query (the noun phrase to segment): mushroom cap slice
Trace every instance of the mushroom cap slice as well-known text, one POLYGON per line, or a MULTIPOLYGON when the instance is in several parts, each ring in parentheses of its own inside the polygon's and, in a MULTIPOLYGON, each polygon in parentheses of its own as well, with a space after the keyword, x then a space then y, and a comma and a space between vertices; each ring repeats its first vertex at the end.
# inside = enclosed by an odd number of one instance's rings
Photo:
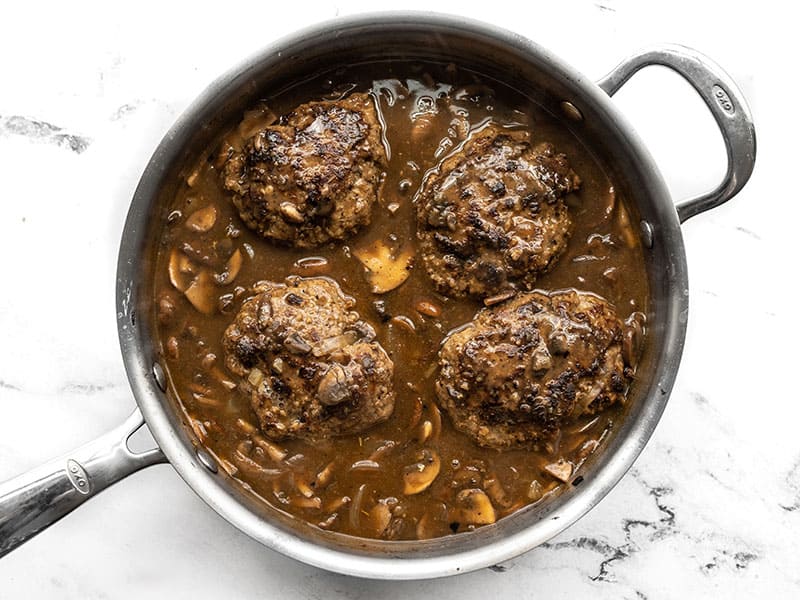
POLYGON ((216 222, 217 218, 217 208, 212 204, 197 210, 188 217, 185 222, 186 227, 192 231, 199 233, 205 233, 212 229, 216 222))
POLYGON ((213 278, 209 271, 204 269, 193 279, 184 293, 186 297, 194 307, 195 309, 204 314, 209 315, 213 313, 217 305, 217 299, 215 295, 215 286, 213 278))
POLYGON ((170 254, 168 266, 168 273, 171 284, 179 291, 184 293, 190 285, 197 269, 190 259, 182 252, 175 248, 173 248, 170 254))
POLYGON ((378 294, 386 293, 402 285, 409 276, 413 261, 413 250, 408 246, 403 247, 399 252, 393 253, 389 246, 381 240, 376 240, 367 247, 356 249, 352 252, 365 268, 367 277, 372 287, 372 292, 378 294))
POLYGON ((417 494, 427 489, 439 474, 441 466, 439 455, 435 450, 429 449, 423 449, 417 456, 418 462, 406 467, 404 471, 404 494, 409 495, 417 494))
POLYGON ((456 502, 455 507, 451 512, 451 520, 455 521, 463 525, 480 525, 491 524, 496 521, 496 513, 491 501, 485 492, 480 489, 474 488, 460 491, 456 497, 456 502))

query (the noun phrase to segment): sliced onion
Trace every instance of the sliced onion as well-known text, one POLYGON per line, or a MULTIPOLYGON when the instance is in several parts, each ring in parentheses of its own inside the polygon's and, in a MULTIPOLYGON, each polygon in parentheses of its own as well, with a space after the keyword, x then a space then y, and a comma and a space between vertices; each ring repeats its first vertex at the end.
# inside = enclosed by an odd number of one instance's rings
POLYGON ((366 488, 366 484, 362 484, 358 489, 351 504, 349 512, 349 519, 351 528, 356 530, 360 527, 361 509, 366 488))
POLYGON ((354 344, 358 339, 358 334, 354 331, 350 330, 339 335, 330 337, 323 340, 312 349, 312 354, 317 357, 325 356, 341 348, 354 344))

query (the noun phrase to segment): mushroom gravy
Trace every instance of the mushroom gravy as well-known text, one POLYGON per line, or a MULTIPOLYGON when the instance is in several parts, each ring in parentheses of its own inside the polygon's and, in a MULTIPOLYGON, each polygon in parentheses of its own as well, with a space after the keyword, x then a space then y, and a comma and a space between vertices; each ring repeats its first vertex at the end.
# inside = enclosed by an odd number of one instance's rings
MULTIPOLYGON (((533 143, 548 141, 566 155, 583 184, 565 198, 574 224, 567 248, 552 270, 536 279, 537 290, 573 289, 594 292, 613 303, 621 320, 635 321, 642 332, 649 294, 641 244, 623 200, 601 164, 561 120, 507 86, 450 65, 391 62, 356 66, 307 81, 275 96, 268 96, 186 170, 186 179, 173 201, 158 250, 153 315, 170 392, 184 410, 198 439, 234 479, 275 508, 320 528, 361 537, 388 539, 427 539, 470 530, 536 503, 592 474, 580 468, 591 452, 600 452, 614 421, 624 417, 624 407, 618 405, 565 426, 553 442, 526 449, 496 450, 479 446, 454 428, 437 404, 434 388, 439 347, 448 332, 470 321, 485 303, 475 298, 452 298, 440 295, 418 259, 413 201, 426 173, 489 120, 510 128, 530 129, 533 143), (261 435, 249 401, 225 366, 222 335, 258 281, 282 282, 289 276, 326 276, 356 300, 355 310, 375 328, 378 340, 394 363, 395 409, 390 417, 361 434, 311 441, 296 439, 274 442, 261 435), (307 101, 341 98, 355 91, 370 92, 378 108, 389 165, 369 224, 349 239, 306 250, 276 245, 245 227, 221 183, 221 171, 227 144, 239 144, 255 130, 307 101)), ((642 338, 626 339, 629 353, 638 353, 642 338)))

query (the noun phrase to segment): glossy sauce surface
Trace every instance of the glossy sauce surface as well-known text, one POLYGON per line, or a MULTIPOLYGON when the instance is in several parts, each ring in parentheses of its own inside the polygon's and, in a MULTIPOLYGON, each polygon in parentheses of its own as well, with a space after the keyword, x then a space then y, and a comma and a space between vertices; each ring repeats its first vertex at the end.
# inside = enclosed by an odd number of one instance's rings
POLYGON ((574 224, 568 248, 552 270, 537 280, 538 290, 572 288, 593 292, 613 303, 621 320, 636 312, 646 312, 648 292, 641 246, 623 203, 600 164, 562 122, 510 88, 449 66, 394 63, 365 65, 309 81, 276 98, 269 98, 244 120, 286 114, 303 101, 339 98, 355 90, 373 93, 383 124, 389 164, 370 224, 351 239, 306 251, 274 245, 246 229, 221 185, 219 146, 210 147, 188 171, 187 179, 174 200, 159 248, 154 292, 155 320, 171 391, 186 412, 199 439, 231 475, 269 504, 322 528, 358 536, 387 539, 421 539, 453 534, 482 525, 464 517, 464 490, 481 489, 491 501, 495 519, 511 513, 586 475, 579 466, 592 451, 601 452, 610 425, 625 412, 618 406, 566 426, 557 441, 539 448, 500 451, 480 447, 455 429, 437 406, 434 391, 438 349, 447 332, 468 322, 483 305, 480 300, 447 298, 436 292, 420 261, 415 262, 405 283, 385 294, 375 294, 357 254, 377 241, 399 255, 416 253, 413 197, 427 171, 488 119, 507 126, 529 128, 533 143, 548 141, 565 154, 583 182, 580 190, 566 198, 574 224), (311 442, 296 440, 269 442, 259 434, 248 397, 236 388, 236 379, 225 369, 221 339, 252 285, 261 280, 280 282, 290 275, 331 277, 357 301, 355 309, 374 326, 378 339, 394 362, 395 411, 388 420, 359 435, 311 442), (404 494, 404 471, 419 461, 422 448, 437 452, 441 469, 430 486, 419 494, 404 494), (201 270, 216 275, 194 290, 196 303, 175 287, 169 269, 190 260, 182 287, 201 270), (556 465, 570 464, 569 474, 560 479, 556 465))

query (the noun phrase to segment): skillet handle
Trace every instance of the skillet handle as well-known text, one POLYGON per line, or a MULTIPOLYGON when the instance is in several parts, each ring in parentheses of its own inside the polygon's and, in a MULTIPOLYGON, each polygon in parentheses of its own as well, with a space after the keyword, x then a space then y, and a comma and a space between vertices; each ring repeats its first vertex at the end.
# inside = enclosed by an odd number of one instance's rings
POLYGON ((160 449, 156 448, 143 453, 134 453, 127 447, 127 440, 145 423, 138 407, 133 414, 121 425, 108 433, 62 457, 53 460, 31 471, 0 484, 0 558, 55 522, 110 485, 145 467, 167 461, 160 449))
POLYGON ((720 205, 735 196, 747 182, 753 170, 756 153, 756 140, 752 117, 741 91, 724 70, 709 58, 692 49, 677 45, 667 45, 642 52, 623 61, 598 83, 599 87, 612 96, 637 72, 644 67, 658 65, 672 69, 690 83, 704 101, 711 112, 721 132, 727 152, 728 166, 723 180, 714 190, 682 202, 676 206, 680 222, 684 222, 690 217, 720 205))

